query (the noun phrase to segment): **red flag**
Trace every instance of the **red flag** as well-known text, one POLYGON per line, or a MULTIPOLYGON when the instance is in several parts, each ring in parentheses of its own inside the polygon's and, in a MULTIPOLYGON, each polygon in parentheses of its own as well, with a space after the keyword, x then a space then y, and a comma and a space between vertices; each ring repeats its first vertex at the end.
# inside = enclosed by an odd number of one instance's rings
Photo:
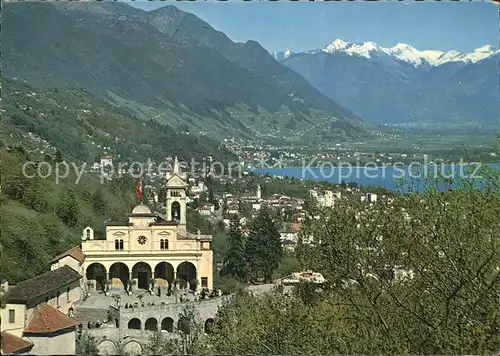
POLYGON ((136 188, 136 195, 141 202, 143 198, 143 197, 142 176, 140 176, 137 183, 136 188))

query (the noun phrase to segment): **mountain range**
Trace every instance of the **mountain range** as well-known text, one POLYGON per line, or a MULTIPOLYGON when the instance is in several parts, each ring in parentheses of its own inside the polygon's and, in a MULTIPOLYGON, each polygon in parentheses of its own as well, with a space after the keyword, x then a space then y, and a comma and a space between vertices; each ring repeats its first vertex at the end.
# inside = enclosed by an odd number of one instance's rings
POLYGON ((192 133, 220 138, 233 136, 251 139, 258 137, 280 137, 309 140, 350 139, 368 134, 368 129, 359 117, 323 94, 299 74, 278 62, 257 42, 234 43, 224 34, 192 14, 181 11, 174 6, 166 6, 153 11, 144 11, 123 3, 109 2, 96 2, 58 3, 7 3, 3 6, 2 41, 2 76, 38 87, 73 88, 89 92, 123 108, 140 119, 152 119, 192 133))
POLYGON ((337 39, 324 48, 305 52, 295 53, 289 50, 272 54, 276 59, 303 76, 324 94, 367 120, 379 123, 414 124, 428 123, 437 124, 453 124, 471 122, 486 126, 500 126, 499 113, 499 74, 498 65, 500 57, 500 51, 487 45, 468 53, 454 51, 418 50, 409 45, 400 43, 391 48, 385 48, 373 42, 351 43, 337 39))

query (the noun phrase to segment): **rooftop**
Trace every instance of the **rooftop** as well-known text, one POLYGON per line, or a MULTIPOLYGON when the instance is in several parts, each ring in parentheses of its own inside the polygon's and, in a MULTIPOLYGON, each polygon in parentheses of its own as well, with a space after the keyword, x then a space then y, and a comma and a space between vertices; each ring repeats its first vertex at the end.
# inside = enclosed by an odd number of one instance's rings
POLYGON ((63 267, 47 272, 24 281, 9 289, 7 296, 7 301, 10 303, 16 303, 29 304, 37 298, 76 281, 80 280, 82 277, 78 272, 67 266, 63 266, 63 267))
POLYGON ((5 331, 1 332, 1 354, 4 355, 15 353, 22 353, 27 351, 34 346, 33 343, 18 337, 5 331))
POLYGON ((81 249, 80 245, 73 247, 55 257, 55 258, 51 260, 51 263, 59 260, 64 257, 69 256, 73 258, 81 263, 83 263, 85 259, 85 256, 81 249))
POLYGON ((24 330, 25 333, 35 333, 37 334, 50 333, 74 327, 80 324, 74 319, 67 316, 64 313, 45 303, 41 303, 36 308, 27 327, 24 330))

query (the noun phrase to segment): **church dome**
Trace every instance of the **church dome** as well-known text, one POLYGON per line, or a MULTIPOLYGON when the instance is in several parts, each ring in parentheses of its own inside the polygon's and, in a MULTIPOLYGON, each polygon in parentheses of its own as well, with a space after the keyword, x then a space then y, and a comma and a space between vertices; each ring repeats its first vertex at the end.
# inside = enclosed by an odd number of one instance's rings
POLYGON ((151 214, 151 210, 150 209, 147 205, 143 204, 138 204, 140 205, 135 206, 132 211, 132 214, 151 214))

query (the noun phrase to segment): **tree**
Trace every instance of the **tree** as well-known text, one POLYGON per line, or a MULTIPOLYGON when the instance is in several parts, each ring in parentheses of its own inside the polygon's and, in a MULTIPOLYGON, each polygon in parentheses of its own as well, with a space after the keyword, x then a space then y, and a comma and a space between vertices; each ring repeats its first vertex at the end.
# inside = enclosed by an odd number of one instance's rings
POLYGON ((55 162, 59 163, 63 161, 63 157, 60 151, 58 150, 56 150, 55 157, 55 162))
POLYGON ((95 356, 99 355, 99 351, 96 339, 90 332, 85 331, 78 336, 76 341, 75 356, 95 356))
POLYGON ((278 266, 283 254, 279 233, 269 210, 265 208, 260 210, 258 215, 250 224, 250 233, 245 247, 245 251, 248 267, 248 274, 251 279, 263 279, 268 281, 272 279, 273 272, 278 266))
POLYGON ((203 327, 201 323, 195 306, 191 304, 187 304, 183 309, 181 313, 179 314, 178 329, 182 342, 182 353, 186 355, 197 355, 204 352, 207 344, 204 342, 203 327))
POLYGON ((250 203, 249 202, 241 201, 239 205, 239 209, 241 216, 245 217, 246 218, 250 218, 252 215, 252 207, 250 203))
POLYGON ((99 187, 93 194, 91 199, 93 208, 95 212, 97 212, 101 214, 105 214, 107 211, 107 203, 104 197, 104 193, 101 187, 99 187))
POLYGON ((356 353, 422 353, 426 354, 489 353, 499 347, 500 339, 494 334, 500 318, 500 314, 495 306, 498 302, 498 295, 492 291, 500 288, 499 269, 500 244, 492 238, 500 232, 500 223, 496 217, 500 216, 500 197, 496 189, 479 190, 465 185, 452 192, 441 193, 436 190, 427 191, 424 195, 411 194, 396 198, 393 202, 381 201, 371 206, 357 202, 341 201, 336 209, 316 212, 318 218, 308 220, 301 230, 302 237, 314 237, 307 254, 302 254, 303 264, 322 273, 331 283, 336 302, 345 304, 357 329, 352 331, 359 341, 356 353), (362 335, 368 335, 381 342, 370 342, 362 335))
POLYGON ((56 215, 69 227, 75 226, 78 220, 78 217, 80 210, 79 206, 74 190, 69 187, 63 194, 59 201, 58 205, 56 207, 56 215))
POLYGON ((158 331, 149 336, 148 342, 144 347, 144 352, 149 355, 169 355, 182 354, 182 344, 180 339, 174 338, 167 338, 162 332, 158 331))
POLYGON ((481 191, 472 182, 450 192, 443 193, 433 189, 421 194, 410 194, 395 197, 393 201, 382 200, 372 205, 356 201, 341 200, 335 208, 314 211, 300 229, 304 250, 300 256, 302 263, 327 278, 327 283, 318 288, 310 282, 299 283, 291 296, 285 297, 277 292, 256 296, 243 292, 224 302, 218 311, 215 332, 208 337, 215 354, 322 354, 325 350, 337 354, 487 354, 497 353, 500 348, 498 294, 500 287, 500 219, 500 197, 497 178, 498 172, 493 173, 481 172, 487 182, 481 191))
POLYGON ((222 271, 221 271, 223 275, 230 275, 240 280, 244 280, 247 274, 246 268, 245 247, 245 238, 241 232, 239 224, 239 219, 236 215, 231 221, 229 231, 228 246, 226 254, 224 258, 224 263, 222 271))

